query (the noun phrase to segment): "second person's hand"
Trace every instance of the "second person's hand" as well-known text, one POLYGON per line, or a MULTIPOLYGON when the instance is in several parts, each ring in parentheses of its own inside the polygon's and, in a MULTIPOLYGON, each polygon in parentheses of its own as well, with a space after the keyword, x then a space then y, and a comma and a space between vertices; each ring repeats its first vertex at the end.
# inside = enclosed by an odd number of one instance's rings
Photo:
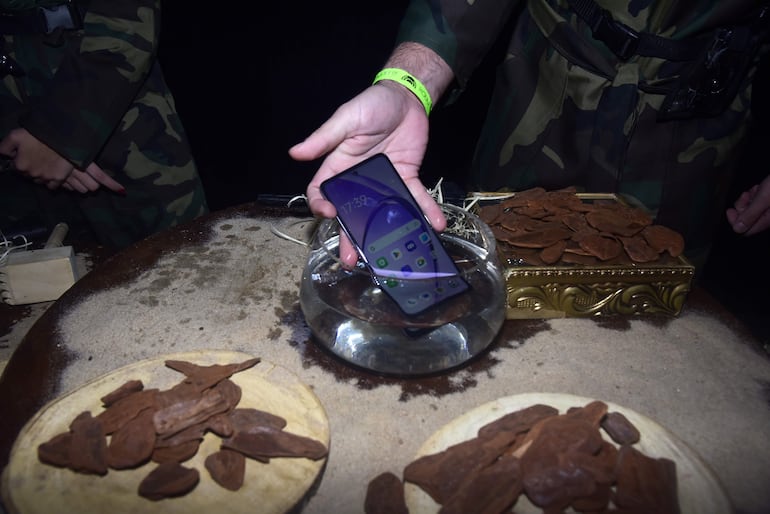
POLYGON ((126 194, 124 187, 104 172, 102 168, 95 163, 90 163, 84 172, 75 168, 62 185, 63 188, 72 191, 76 191, 80 193, 86 193, 98 190, 102 186, 122 195, 126 194))
POLYGON ((761 232, 770 229, 770 175, 762 181, 740 195, 732 207, 727 209, 726 214, 728 221, 736 233, 743 234, 750 236, 761 232))
POLYGON ((19 128, 11 131, 0 143, 0 154, 6 155, 13 158, 14 170, 36 183, 51 189, 56 189, 60 187, 73 191, 84 193, 97 190, 102 186, 121 194, 126 194, 123 186, 108 175, 95 163, 88 165, 85 170, 78 170, 73 164, 23 128, 19 128))

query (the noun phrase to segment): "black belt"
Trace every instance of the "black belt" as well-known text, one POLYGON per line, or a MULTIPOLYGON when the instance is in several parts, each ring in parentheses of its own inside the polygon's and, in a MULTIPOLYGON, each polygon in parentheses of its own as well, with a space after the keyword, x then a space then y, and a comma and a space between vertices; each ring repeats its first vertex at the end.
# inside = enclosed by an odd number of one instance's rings
POLYGON ((18 14, 0 14, 0 35, 29 34, 48 34, 58 29, 72 30, 82 28, 82 17, 76 6, 72 2, 52 7, 40 7, 18 14))
POLYGON ((684 65, 675 83, 665 92, 666 96, 658 114, 659 121, 720 115, 727 108, 734 98, 754 60, 760 47, 770 34, 770 1, 758 2, 757 11, 740 24, 718 28, 703 36, 678 40, 666 38, 645 32, 638 32, 612 18, 611 13, 597 5, 594 0, 568 0, 569 5, 589 26, 595 39, 603 42, 620 60, 625 61, 635 55, 660 58, 684 65))
POLYGON ((589 25, 595 38, 601 41, 619 58, 624 61, 635 55, 661 58, 671 61, 688 61, 697 58, 704 47, 706 39, 696 38, 681 40, 666 38, 645 32, 638 32, 613 18, 610 12, 602 8, 593 0, 568 0, 569 4, 584 21, 589 25))

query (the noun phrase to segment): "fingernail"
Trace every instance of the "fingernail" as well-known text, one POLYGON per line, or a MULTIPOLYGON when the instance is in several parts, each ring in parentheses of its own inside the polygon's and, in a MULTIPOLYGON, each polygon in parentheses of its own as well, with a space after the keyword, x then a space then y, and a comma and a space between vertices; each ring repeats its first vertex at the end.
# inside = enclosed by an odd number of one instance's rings
POLYGON ((346 252, 344 256, 340 258, 345 262, 355 262, 355 261, 357 257, 355 253, 356 252, 346 252))
POLYGON ((742 233, 746 231, 747 229, 746 225, 741 221, 738 221, 734 226, 734 230, 738 233, 742 233))
POLYGON ((121 188, 116 192, 122 196, 126 196, 127 194, 125 188, 121 188))

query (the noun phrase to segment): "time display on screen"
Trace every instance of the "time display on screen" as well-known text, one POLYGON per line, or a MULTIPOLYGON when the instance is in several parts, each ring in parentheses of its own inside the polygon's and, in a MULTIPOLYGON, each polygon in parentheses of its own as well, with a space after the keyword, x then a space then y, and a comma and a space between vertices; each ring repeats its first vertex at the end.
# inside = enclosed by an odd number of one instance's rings
POLYGON ((362 194, 354 197, 347 201, 337 205, 337 208, 341 210, 341 214, 349 214, 353 212, 357 209, 365 207, 370 207, 374 205, 374 199, 364 194, 362 194))

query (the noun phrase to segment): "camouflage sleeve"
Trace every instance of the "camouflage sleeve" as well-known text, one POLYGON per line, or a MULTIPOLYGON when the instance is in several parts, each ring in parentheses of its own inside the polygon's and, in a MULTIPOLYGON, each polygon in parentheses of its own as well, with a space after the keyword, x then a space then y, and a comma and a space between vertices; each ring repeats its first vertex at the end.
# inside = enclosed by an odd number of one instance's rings
POLYGON ((80 44, 67 45, 65 56, 53 79, 46 85, 48 89, 20 120, 22 126, 82 169, 92 162, 118 124, 142 85, 154 62, 160 25, 160 0, 137 0, 133 1, 91 0, 84 21, 84 28, 80 44))
POLYGON ((396 43, 408 41, 416 42, 430 48, 442 57, 452 69, 460 87, 464 88, 473 72, 493 44, 510 17, 521 4, 521 0, 489 0, 473 2, 466 0, 411 0, 402 21, 396 43))

